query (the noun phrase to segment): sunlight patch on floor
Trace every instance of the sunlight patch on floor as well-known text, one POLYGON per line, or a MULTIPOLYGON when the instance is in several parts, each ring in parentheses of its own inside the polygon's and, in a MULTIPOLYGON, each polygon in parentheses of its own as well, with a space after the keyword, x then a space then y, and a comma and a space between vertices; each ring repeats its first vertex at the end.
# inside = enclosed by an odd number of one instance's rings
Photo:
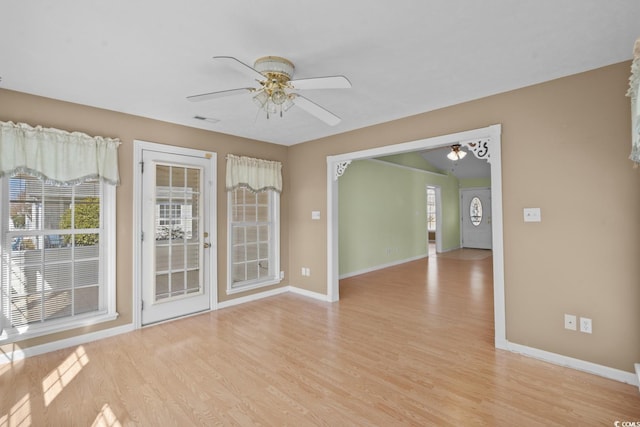
POLYGON ((109 405, 110 404, 104 404, 101 410, 92 424, 92 427, 121 427, 122 425, 117 418, 117 417, 109 405))
POLYGON ((14 404, 9 413, 0 417, 0 426, 29 426, 32 424, 31 419, 31 413, 30 396, 27 392, 19 401, 14 404))
POLYGON ((89 363, 89 359, 83 346, 80 346, 55 369, 44 378, 42 384, 44 396, 45 406, 49 406, 65 387, 76 377, 83 367, 89 363))

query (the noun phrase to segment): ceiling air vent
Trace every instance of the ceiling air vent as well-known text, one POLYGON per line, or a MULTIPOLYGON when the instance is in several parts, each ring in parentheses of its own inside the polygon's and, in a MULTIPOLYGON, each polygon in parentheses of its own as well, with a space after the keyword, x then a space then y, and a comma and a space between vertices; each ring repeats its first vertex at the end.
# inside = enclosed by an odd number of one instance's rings
POLYGON ((217 123, 220 121, 214 118, 210 118, 198 115, 195 115, 193 118, 197 120, 210 122, 211 123, 217 123))

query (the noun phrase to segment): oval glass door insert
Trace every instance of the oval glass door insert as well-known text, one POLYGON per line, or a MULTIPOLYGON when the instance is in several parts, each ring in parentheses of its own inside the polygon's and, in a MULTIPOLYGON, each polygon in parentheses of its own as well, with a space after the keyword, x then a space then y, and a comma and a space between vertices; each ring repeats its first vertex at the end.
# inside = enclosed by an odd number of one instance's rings
POLYGON ((479 226, 481 223, 483 214, 482 211, 482 202, 478 197, 474 197, 470 203, 469 211, 471 223, 475 226, 479 226))

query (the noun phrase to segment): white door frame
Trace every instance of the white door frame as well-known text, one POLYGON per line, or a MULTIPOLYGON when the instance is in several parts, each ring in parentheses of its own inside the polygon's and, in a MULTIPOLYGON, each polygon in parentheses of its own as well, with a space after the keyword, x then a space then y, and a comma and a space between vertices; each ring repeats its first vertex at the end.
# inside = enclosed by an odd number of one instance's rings
POLYGON ((474 156, 486 158, 491 164, 491 201, 493 221, 492 225, 493 253, 494 314, 495 328, 495 347, 507 349, 505 310, 504 267, 502 200, 501 137, 501 124, 496 124, 488 127, 376 148, 331 156, 327 156, 327 299, 333 302, 339 300, 339 278, 338 269, 339 265, 338 242, 338 179, 344 173, 351 161, 449 146, 457 143, 466 144, 470 142, 483 140, 484 144, 475 144, 474 156))
MULTIPOLYGON (((436 228, 435 235, 436 249, 436 253, 440 253, 443 251, 442 244, 442 214, 441 216, 442 209, 441 186, 437 185, 428 185, 435 190, 436 217, 436 228)), ((428 247, 428 241, 427 243, 427 249, 428 247)))
MULTIPOLYGON (((217 153, 138 140, 134 140, 134 169, 133 238, 134 255, 133 260, 133 291, 132 322, 135 329, 142 328, 142 294, 141 290, 142 278, 142 244, 141 240, 142 230, 141 224, 142 220, 142 175, 141 166, 143 150, 149 150, 198 157, 203 157, 210 160, 212 188, 215 188, 217 157, 217 153)), ((210 310, 216 310, 218 306, 217 265, 217 211, 216 194, 209 196, 210 228, 209 232, 210 250, 204 252, 209 259, 210 269, 210 310)))

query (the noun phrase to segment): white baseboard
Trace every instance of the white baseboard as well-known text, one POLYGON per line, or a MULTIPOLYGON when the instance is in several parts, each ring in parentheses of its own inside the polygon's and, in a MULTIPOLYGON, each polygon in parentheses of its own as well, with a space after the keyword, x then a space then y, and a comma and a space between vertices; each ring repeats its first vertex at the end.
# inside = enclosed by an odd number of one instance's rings
MULTIPOLYGON (((505 347, 499 347, 497 342, 496 348, 502 348, 515 353, 534 358, 558 365, 593 374, 606 378, 633 385, 640 387, 640 378, 633 373, 620 370, 578 359, 518 344, 512 343, 507 341, 505 347)), ((638 364, 636 364, 636 370, 638 370, 638 364)))
POLYGON ((444 253, 451 252, 456 250, 463 249, 463 247, 461 246, 455 246, 457 247, 453 247, 445 249, 444 249, 440 252, 437 253, 444 253))
POLYGON ((421 259, 427 258, 428 256, 427 254, 423 254, 418 256, 406 259, 396 261, 388 263, 367 268, 353 272, 343 274, 339 276, 339 280, 359 275, 379 270, 399 265, 409 262, 414 261, 421 259))
POLYGON ((18 348, 9 352, 0 352, 0 365, 8 363, 14 363, 20 360, 30 357, 66 348, 75 346, 129 332, 135 330, 131 323, 123 326, 107 329, 91 333, 80 335, 65 339, 54 341, 44 344, 22 349, 18 348))
POLYGON ((289 290, 290 292, 305 296, 306 297, 326 302, 329 302, 329 299, 327 295, 307 290, 293 286, 289 286, 289 290))
MULTIPOLYGON (((495 341, 496 348, 509 351, 555 364, 586 372, 610 379, 640 387, 640 363, 635 364, 636 373, 628 372, 550 352, 506 341, 495 341)), ((23 349, 19 348, 9 352, 0 352, 0 366, 9 363, 13 363, 26 358, 110 337, 135 330, 133 323, 122 326, 73 337, 23 349)), ((329 302, 327 295, 322 294, 293 286, 284 287, 218 303, 218 309, 229 307, 289 292, 295 293, 306 297, 322 301, 329 302)))
POLYGON ((288 291, 288 287, 283 287, 246 296, 232 299, 227 301, 220 302, 217 304, 217 308, 220 309, 229 307, 254 301, 284 293, 288 291))

